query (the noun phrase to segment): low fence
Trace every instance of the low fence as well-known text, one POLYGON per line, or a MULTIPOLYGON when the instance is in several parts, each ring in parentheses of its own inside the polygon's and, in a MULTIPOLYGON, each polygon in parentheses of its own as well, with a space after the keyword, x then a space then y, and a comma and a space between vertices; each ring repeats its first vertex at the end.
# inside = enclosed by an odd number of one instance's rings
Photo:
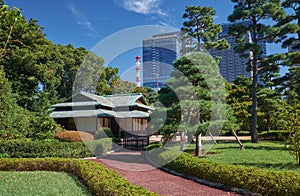
POLYGON ((132 150, 143 150, 149 143, 149 137, 147 132, 145 131, 132 131, 130 132, 126 131, 125 133, 124 131, 123 146, 124 148, 132 150))

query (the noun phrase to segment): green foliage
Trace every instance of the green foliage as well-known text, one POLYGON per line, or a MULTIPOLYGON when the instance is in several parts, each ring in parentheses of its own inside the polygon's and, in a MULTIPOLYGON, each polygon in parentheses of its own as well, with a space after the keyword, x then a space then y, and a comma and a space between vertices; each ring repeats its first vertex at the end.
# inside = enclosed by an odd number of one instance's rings
MULTIPOLYGON (((193 135, 205 134, 208 130, 213 135, 218 135, 224 124, 227 129, 231 129, 235 123, 235 120, 232 116, 232 112, 229 107, 225 102, 226 93, 225 90, 225 81, 220 75, 217 63, 213 57, 203 52, 196 52, 180 58, 174 62, 175 71, 171 75, 173 77, 166 81, 166 86, 160 90, 158 100, 162 105, 154 106, 156 109, 153 114, 167 113, 166 121, 160 130, 166 140, 170 139, 172 135, 178 131, 181 132, 187 132, 189 137, 189 141, 191 141, 193 135)), ((156 124, 154 123, 153 128, 156 125, 161 125, 160 118, 155 118, 156 124)))
POLYGON ((54 131, 58 128, 57 127, 53 120, 49 118, 46 114, 37 114, 28 111, 18 106, 15 98, 15 94, 12 93, 10 82, 4 77, 4 73, 2 67, 0 67, 0 139, 13 139, 30 137, 36 139, 42 139, 53 138, 54 131))
POLYGON ((289 108, 287 104, 283 99, 282 101, 281 95, 276 91, 269 88, 260 88, 257 94, 258 96, 258 108, 259 116, 260 118, 258 122, 258 129, 261 131, 265 130, 269 131, 272 129, 286 129, 288 124, 288 115, 289 117, 288 110, 289 108))
POLYGON ((0 154, 4 153, 9 155, 11 158, 44 157, 55 157, 76 158, 80 158, 94 156, 87 148, 83 143, 75 142, 69 142, 47 141, 36 141, 16 140, 10 140, 6 141, 0 141, 0 154))
POLYGON ((237 118, 237 122, 240 126, 242 130, 249 130, 250 132, 250 125, 249 127, 250 122, 250 118, 251 114, 250 115, 251 97, 251 88, 250 90, 251 83, 250 78, 240 77, 234 81, 233 84, 229 83, 226 86, 228 94, 227 97, 227 102, 232 108, 234 112, 233 115, 237 118))
POLYGON ((5 153, 0 153, 0 158, 10 158, 9 154, 5 153))
POLYGON ((290 143, 289 147, 293 156, 295 157, 296 161, 300 167, 300 104, 298 103, 294 103, 293 105, 294 107, 291 112, 290 119, 290 125, 289 129, 290 131, 290 135, 288 139, 289 145, 290 143))
POLYGON ((146 151, 150 151, 157 148, 159 148, 163 145, 159 142, 154 142, 156 143, 152 143, 147 146, 146 147, 146 151))
POLYGON ((131 184, 118 174, 116 172, 112 171, 98 163, 90 161, 85 160, 69 159, 51 159, 0 159, 0 170, 5 171, 32 171, 39 170, 50 171, 65 172, 73 174, 85 185, 86 185, 91 194, 96 195, 157 195, 141 187, 131 184))
POLYGON ((222 50, 227 49, 230 47, 226 39, 219 39, 218 36, 219 33, 222 32, 222 28, 220 24, 213 24, 214 18, 216 13, 214 9, 210 7, 192 6, 186 6, 185 12, 181 18, 188 20, 183 23, 182 31, 189 34, 189 35, 197 40, 197 42, 195 47, 196 51, 201 51, 202 47, 207 50, 213 48, 218 50, 222 50))
POLYGON ((298 126, 298 129, 293 131, 290 137, 289 136, 289 140, 290 146, 289 147, 293 156, 294 156, 299 166, 300 164, 300 130, 298 126))
POLYGON ((114 142, 112 138, 100 138, 102 139, 98 139, 91 141, 89 141, 85 142, 86 147, 94 154, 92 155, 99 156, 104 155, 108 152, 114 149, 115 146, 116 148, 116 144, 114 144, 114 142))
POLYGON ((95 133, 94 137, 95 141, 96 139, 109 138, 107 137, 112 138, 114 137, 114 135, 111 130, 110 128, 106 127, 102 127, 98 129, 95 133))
MULTIPOLYGON (((249 167, 245 167, 233 165, 229 165, 215 162, 207 160, 203 158, 196 157, 186 153, 182 153, 175 159, 171 162, 168 163, 165 167, 187 175, 193 176, 210 181, 227 185, 233 187, 248 189, 252 192, 258 193, 264 195, 296 195, 300 194, 300 174, 295 172, 277 172, 264 170, 256 168, 249 167)), ((169 159, 169 154, 178 154, 178 150, 176 153, 172 150, 168 150, 157 155, 158 160, 165 160, 169 159)))
POLYGON ((30 112, 18 106, 15 96, 12 92, 10 82, 5 78, 4 73, 2 67, 0 67, 0 140, 3 139, 7 140, 8 139, 28 138, 39 139, 49 139, 53 138, 55 132, 58 128, 53 119, 52 119, 45 113, 36 113, 30 112))

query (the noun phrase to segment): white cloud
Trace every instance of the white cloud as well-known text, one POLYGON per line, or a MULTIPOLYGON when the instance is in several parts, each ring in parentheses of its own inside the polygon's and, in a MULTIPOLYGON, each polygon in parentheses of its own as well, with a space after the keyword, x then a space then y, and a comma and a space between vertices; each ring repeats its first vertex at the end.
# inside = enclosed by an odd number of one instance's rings
POLYGON ((146 15, 151 14, 156 14, 160 16, 167 16, 169 15, 160 8, 161 0, 122 0, 121 2, 119 1, 116 2, 120 4, 127 10, 132 11, 137 13, 146 15))
POLYGON ((80 25, 96 33, 98 32, 93 28, 93 27, 92 23, 88 20, 86 16, 79 12, 74 6, 75 5, 69 5, 69 9, 71 10, 72 14, 76 21, 78 25, 80 25))

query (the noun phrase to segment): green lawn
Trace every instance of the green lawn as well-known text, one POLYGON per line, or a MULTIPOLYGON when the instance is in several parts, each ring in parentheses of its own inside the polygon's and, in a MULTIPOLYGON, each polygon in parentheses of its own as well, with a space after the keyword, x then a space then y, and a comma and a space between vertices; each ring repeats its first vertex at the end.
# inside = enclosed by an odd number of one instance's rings
POLYGON ((70 174, 61 172, 38 171, 26 172, 8 172, 0 171, 0 196, 11 195, 44 195, 51 195, 55 196, 60 195, 64 195, 68 196, 69 195, 75 196, 84 195, 91 195, 84 186, 80 183, 76 177, 70 174))
MULTIPOLYGON (((237 142, 218 142, 218 144, 213 146, 213 148, 206 154, 205 158, 213 161, 220 162, 228 164, 248 166, 257 167, 265 169, 279 170, 283 170, 300 171, 300 166, 297 165, 295 160, 286 148, 283 142, 278 142, 260 141, 259 143, 243 142, 246 150, 240 150, 237 142)), ((193 152, 195 145, 191 144, 190 143, 186 151, 189 152, 193 152)))

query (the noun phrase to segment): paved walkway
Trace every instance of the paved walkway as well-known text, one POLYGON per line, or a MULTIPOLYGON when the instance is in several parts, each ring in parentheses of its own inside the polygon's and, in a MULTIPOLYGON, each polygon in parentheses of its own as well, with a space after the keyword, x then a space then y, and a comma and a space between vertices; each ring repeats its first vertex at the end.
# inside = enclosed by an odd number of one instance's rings
POLYGON ((163 195, 168 195, 173 196, 182 195, 205 196, 219 196, 238 195, 238 194, 217 189, 206 186, 165 172, 152 166, 143 155, 143 152, 127 151, 129 152, 114 152, 109 155, 99 159, 92 160, 106 166, 116 171, 130 182, 139 186, 142 186, 151 191, 163 195))

